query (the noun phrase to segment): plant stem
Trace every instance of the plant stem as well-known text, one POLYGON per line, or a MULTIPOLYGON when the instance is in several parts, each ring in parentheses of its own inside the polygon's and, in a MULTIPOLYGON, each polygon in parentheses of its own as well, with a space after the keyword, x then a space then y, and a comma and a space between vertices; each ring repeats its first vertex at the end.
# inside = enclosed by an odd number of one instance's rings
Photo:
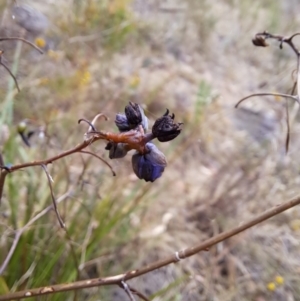
POLYGON ((208 251, 213 246, 252 227, 293 207, 300 204, 300 196, 298 196, 280 205, 278 205, 268 210, 247 222, 228 231, 219 234, 195 246, 176 252, 172 255, 162 260, 160 260, 139 269, 129 271, 125 273, 114 276, 102 278, 96 278, 87 280, 77 281, 72 283, 60 284, 21 291, 7 294, 0 297, 0 301, 17 300, 37 296, 75 290, 92 287, 114 285, 121 285, 123 281, 129 280, 158 269, 170 264, 175 263, 183 259, 191 256, 201 251, 208 251))

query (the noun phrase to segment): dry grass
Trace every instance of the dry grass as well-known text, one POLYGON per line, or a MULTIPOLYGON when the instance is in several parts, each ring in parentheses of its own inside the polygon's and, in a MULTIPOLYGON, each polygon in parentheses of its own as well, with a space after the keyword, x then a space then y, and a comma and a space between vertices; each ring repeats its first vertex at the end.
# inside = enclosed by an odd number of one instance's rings
MULTIPOLYGON (((77 277, 70 260, 64 265, 70 255, 70 244, 74 244, 81 266, 79 278, 111 275, 152 261, 196 243, 246 220, 258 213, 299 193, 299 140, 298 107, 290 104, 293 120, 290 153, 284 155, 284 103, 270 98, 249 101, 238 111, 232 107, 241 97, 256 91, 288 91, 291 87, 291 72, 294 67, 294 55, 287 49, 279 50, 276 45, 267 49, 253 48, 251 38, 257 32, 266 30, 287 35, 297 31, 300 22, 298 1, 267 1, 263 3, 248 1, 223 1, 218 3, 202 0, 175 1, 165 4, 158 1, 114 1, 108 3, 104 1, 64 1, 60 4, 48 0, 47 5, 31 1, 48 16, 52 24, 44 37, 49 48, 42 57, 23 44, 17 75, 22 92, 16 95, 13 107, 13 122, 2 116, 5 124, 9 126, 10 138, 3 146, 6 163, 30 160, 44 157, 75 145, 81 141, 85 128, 75 124, 80 117, 92 118, 98 112, 105 112, 111 119, 107 124, 99 123, 98 127, 110 128, 115 114, 130 100, 142 103, 149 117, 161 116, 167 106, 184 124, 184 130, 178 141, 160 146, 168 156, 169 165, 161 179, 150 185, 137 180, 131 171, 129 160, 112 161, 118 177, 113 178, 106 167, 85 156, 71 158, 50 168, 55 181, 54 189, 57 197, 72 188, 73 199, 60 206, 71 235, 72 243, 58 230, 54 214, 43 221, 23 238, 22 247, 38 250, 25 260, 20 249, 0 281, 0 285, 12 290, 60 281, 71 281, 77 277), (31 150, 25 147, 15 132, 16 124, 25 118, 34 120, 34 129, 38 124, 46 127, 48 140, 40 141, 31 150), (44 265, 41 261, 55 257, 50 273, 39 281, 44 265), (22 278, 33 262, 36 270, 22 278), (17 271, 13 271, 21 257, 24 265, 17 271), (46 245, 50 246, 48 250, 40 251, 46 245), (72 276, 65 275, 72 270, 72 276)), ((300 211, 295 208, 216 247, 173 266, 148 274, 132 282, 133 286, 157 300, 299 300, 299 247, 300 211)), ((49 192, 46 179, 41 170, 34 169, 13 175, 9 181, 0 211, 0 257, 1 263, 12 241, 12 229, 21 226, 31 217, 49 204, 49 192)), ((120 289, 109 288, 81 292, 80 298, 88 300, 125 300, 120 289)), ((20 32, 9 19, 8 6, 3 6, 1 35, 8 32, 20 32)), ((4 101, 12 90, 7 90, 7 74, 1 70, 0 96, 4 101)), ((13 65, 16 43, 8 44, 2 43, 9 63, 13 65)), ((98 143, 94 148, 100 155, 104 154, 104 145, 98 143)), ((73 295, 65 294, 64 298, 72 299, 73 295)))

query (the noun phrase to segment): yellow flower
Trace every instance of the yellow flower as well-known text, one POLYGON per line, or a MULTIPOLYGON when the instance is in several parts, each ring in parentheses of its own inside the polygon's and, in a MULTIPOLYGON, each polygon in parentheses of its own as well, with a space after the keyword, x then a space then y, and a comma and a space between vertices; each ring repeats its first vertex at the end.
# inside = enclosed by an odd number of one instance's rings
POLYGON ((284 278, 278 275, 278 276, 275 277, 275 281, 279 284, 282 285, 284 282, 284 278))
POLYGON ((35 39, 35 43, 38 47, 43 48, 46 46, 46 42, 44 38, 40 37, 38 37, 35 39))
POLYGON ((276 284, 273 282, 269 282, 267 285, 267 289, 271 291, 274 291, 276 288, 276 284))

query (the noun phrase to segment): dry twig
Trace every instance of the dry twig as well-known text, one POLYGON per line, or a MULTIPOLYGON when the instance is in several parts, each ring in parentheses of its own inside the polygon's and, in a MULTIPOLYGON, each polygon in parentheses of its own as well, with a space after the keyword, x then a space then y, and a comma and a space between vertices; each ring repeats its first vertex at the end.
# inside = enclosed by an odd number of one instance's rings
POLYGON ((3 192, 3 187, 5 179, 8 173, 11 173, 15 171, 29 167, 47 165, 65 157, 75 153, 79 152, 88 146, 92 143, 100 139, 105 139, 100 135, 93 135, 77 146, 69 150, 63 152, 57 155, 47 159, 24 163, 22 164, 14 165, 9 167, 5 166, 0 166, 1 170, 0 179, 0 200, 1 200, 3 192))
POLYGON ((52 185, 53 180, 48 170, 46 165, 42 164, 41 166, 45 172, 48 180, 48 184, 50 188, 51 196, 53 203, 53 207, 60 225, 61 227, 61 228, 65 229, 65 224, 62 219, 59 213, 57 208, 57 204, 55 198, 52 185))
POLYGON ((58 284, 50 286, 31 289, 21 291, 7 294, 0 297, 0 301, 17 300, 30 297, 56 293, 92 287, 112 285, 122 285, 122 281, 127 281, 163 267, 172 263, 174 263, 191 256, 201 251, 208 251, 213 246, 254 226, 291 208, 300 204, 300 196, 295 198, 282 204, 268 210, 247 222, 228 231, 219 234, 197 245, 175 252, 176 253, 162 260, 160 260, 139 269, 129 271, 126 273, 114 276, 102 278, 97 278, 73 282, 74 283, 58 284))
MULTIPOLYGON (((16 40, 21 41, 24 43, 29 45, 38 51, 42 54, 43 54, 43 51, 38 47, 34 44, 27 40, 23 38, 17 37, 9 37, 5 38, 0 38, 0 42, 3 41, 11 41, 16 40)), ((0 52, 0 65, 3 66, 13 79, 18 90, 19 93, 20 91, 20 89, 16 78, 13 74, 9 68, 3 61, 3 53, 4 53, 1 49, 0 52)))
POLYGON ((121 281, 121 285, 120 285, 124 290, 128 296, 130 300, 131 301, 136 301, 134 297, 130 288, 125 281, 121 281))
POLYGON ((42 49, 41 49, 37 46, 31 42, 23 38, 17 37, 9 37, 1 38, 0 36, 0 42, 5 41, 15 41, 17 40, 29 45, 35 49, 42 54, 44 53, 42 49))
MULTIPOLYGON (((281 35, 275 35, 265 31, 261 33, 257 33, 252 41, 255 46, 263 47, 267 47, 268 45, 266 42, 267 39, 274 39, 278 41, 280 49, 283 49, 283 44, 287 44, 291 48, 295 54, 297 58, 296 72, 297 76, 296 82, 294 83, 291 94, 275 93, 255 93, 247 96, 238 101, 238 102, 235 106, 236 109, 241 103, 247 99, 254 97, 261 96, 277 96, 286 98, 290 98, 294 100, 300 105, 300 52, 295 45, 293 41, 295 37, 300 35, 300 33, 295 33, 289 37, 285 37, 281 35), (294 94, 297 87, 297 93, 295 96, 294 94)), ((290 137, 290 131, 289 118, 288 107, 286 103, 286 106, 287 132, 285 145, 286 151, 288 152, 290 137)))
POLYGON ((106 161, 102 158, 96 154, 92 152, 84 150, 81 150, 80 153, 88 154, 97 158, 102 162, 105 164, 111 169, 113 177, 114 176, 116 176, 116 172, 114 171, 112 166, 106 161))
POLYGON ((19 93, 20 91, 20 89, 16 78, 13 74, 9 68, 3 61, 3 53, 5 52, 1 51, 0 52, 0 65, 4 67, 5 69, 10 75, 13 79, 18 90, 19 93))

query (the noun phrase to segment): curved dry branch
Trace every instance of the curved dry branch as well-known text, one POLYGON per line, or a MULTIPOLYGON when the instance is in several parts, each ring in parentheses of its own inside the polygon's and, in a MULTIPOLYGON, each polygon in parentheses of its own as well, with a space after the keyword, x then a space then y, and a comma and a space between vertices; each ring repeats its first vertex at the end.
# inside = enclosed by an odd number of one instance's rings
POLYGON ((16 78, 9 68, 2 60, 2 52, 0 55, 0 65, 4 67, 5 69, 10 75, 13 79, 17 88, 18 92, 20 92, 20 89, 16 78))
MULTIPOLYGON (((154 139, 152 133, 144 134, 143 132, 139 131, 132 130, 127 132, 120 133, 100 132, 102 131, 97 132, 89 131, 93 129, 93 125, 96 120, 101 117, 108 119, 104 114, 97 114, 92 123, 87 122, 90 126, 88 131, 85 135, 85 139, 82 143, 71 149, 63 152, 59 154, 44 160, 40 160, 19 164, 11 166, 0 166, 1 171, 0 176, 0 201, 3 193, 3 183, 5 179, 6 174, 25 168, 29 167, 38 166, 46 166, 51 163, 65 157, 75 153, 81 152, 87 147, 98 140, 103 140, 112 141, 116 143, 127 143, 130 147, 130 149, 135 149, 143 153, 146 143, 153 139, 154 139)), ((102 158, 90 152, 85 152, 94 156, 103 161, 102 158)), ((114 176, 115 173, 110 165, 106 162, 105 162, 111 169, 114 176)), ((80 118, 79 123, 84 120, 80 118)))
POLYGON ((43 165, 46 166, 51 163, 67 156, 81 151, 92 143, 103 138, 98 135, 93 135, 93 136, 87 139, 83 142, 75 147, 69 150, 63 152, 57 155, 47 159, 43 160, 29 162, 21 164, 19 164, 11 166, 0 166, 1 170, 0 177, 0 203, 2 198, 3 193, 3 189, 5 178, 7 174, 24 168, 43 165))
MULTIPOLYGON (((300 105, 299 97, 300 99, 300 52, 294 43, 293 40, 295 37, 300 35, 300 33, 295 33, 289 37, 285 37, 282 35, 275 35, 264 31, 256 34, 252 41, 255 46, 263 47, 267 47, 268 45, 266 42, 267 39, 273 39, 279 41, 279 48, 282 49, 284 43, 288 45, 292 49, 295 54, 297 58, 296 72, 297 78, 293 86, 292 92, 291 94, 273 93, 258 93, 252 94, 242 99, 235 105, 235 109, 244 101, 249 98, 257 96, 265 96, 270 95, 294 99, 300 105), (297 95, 294 95, 296 87, 297 89, 297 95)), ((290 130, 289 117, 288 106, 286 102, 286 114, 287 132, 286 139, 285 143, 286 153, 288 152, 290 137, 290 130)))
POLYGON ((295 198, 268 210, 247 222, 232 229, 219 234, 199 244, 174 253, 174 254, 162 260, 160 260, 139 269, 129 271, 125 273, 114 276, 102 278, 97 278, 73 282, 73 283, 60 284, 15 292, 0 296, 0 301, 17 300, 25 298, 75 290, 92 287, 114 285, 122 286, 122 282, 127 281, 163 267, 172 263, 175 263, 183 259, 191 256, 201 251, 206 251, 213 246, 258 224, 268 219, 277 215, 282 212, 300 204, 300 196, 295 197, 295 198))
POLYGON ((53 180, 48 170, 46 165, 42 164, 41 166, 45 172, 46 175, 48 180, 48 184, 50 188, 51 196, 53 203, 53 207, 60 225, 61 227, 61 228, 65 229, 65 224, 58 211, 57 205, 53 190, 52 184, 53 180))
POLYGON ((137 290, 132 287, 128 285, 129 288, 131 292, 137 296, 141 299, 145 301, 149 301, 149 299, 143 294, 137 290))
POLYGON ((238 108, 239 105, 246 100, 253 97, 262 96, 276 96, 280 97, 289 98, 295 100, 300 106, 300 103, 298 97, 299 96, 292 95, 281 93, 274 93, 268 92, 265 92, 261 93, 255 93, 247 96, 238 101, 238 102, 235 106, 235 108, 238 108))
POLYGON ((114 177, 115 175, 116 177, 116 172, 114 171, 112 166, 105 160, 96 154, 92 152, 83 150, 81 150, 80 153, 88 154, 93 156, 97 158, 98 159, 109 167, 114 177))
POLYGON ((287 131, 285 145, 286 154, 287 154, 289 149, 290 135, 290 127, 289 116, 288 103, 286 100, 286 106, 285 104, 286 112, 286 121, 287 131))
POLYGON ((14 41, 16 40, 21 41, 26 44, 30 45, 32 47, 42 54, 44 53, 42 49, 41 49, 37 46, 31 42, 23 38, 17 37, 9 37, 1 38, 0 36, 0 42, 3 41, 14 41))
POLYGON ((285 43, 290 46, 292 50, 293 50, 297 57, 300 55, 299 51, 293 42, 293 38, 299 35, 300 35, 300 33, 296 33, 292 35, 289 37, 285 37, 281 35, 276 35, 263 31, 265 32, 258 33, 256 34, 254 39, 252 40, 254 45, 256 46, 260 46, 265 47, 269 45, 264 41, 268 39, 274 39, 276 40, 280 43, 279 46, 281 50, 283 46, 283 43, 285 43))
MULTIPOLYGON (((43 54, 43 51, 41 49, 31 42, 23 38, 17 37, 11 37, 1 38, 0 36, 0 42, 3 41, 9 41, 16 40, 21 41, 24 43, 29 45, 38 51, 42 54, 43 54)), ((4 67, 5 69, 10 75, 13 79, 17 88, 18 92, 20 92, 20 89, 16 78, 7 65, 3 62, 2 57, 3 59, 3 51, 0 51, 0 65, 4 67)))
POLYGON ((29 167, 37 166, 42 165, 47 165, 53 163, 53 162, 58 160, 75 153, 79 152, 88 146, 92 143, 98 140, 103 139, 102 137, 95 135, 93 135, 93 136, 87 139, 83 142, 75 147, 69 150, 63 152, 59 154, 44 160, 41 160, 29 162, 11 166, 12 167, 8 167, 9 172, 14 172, 14 171, 29 167))

